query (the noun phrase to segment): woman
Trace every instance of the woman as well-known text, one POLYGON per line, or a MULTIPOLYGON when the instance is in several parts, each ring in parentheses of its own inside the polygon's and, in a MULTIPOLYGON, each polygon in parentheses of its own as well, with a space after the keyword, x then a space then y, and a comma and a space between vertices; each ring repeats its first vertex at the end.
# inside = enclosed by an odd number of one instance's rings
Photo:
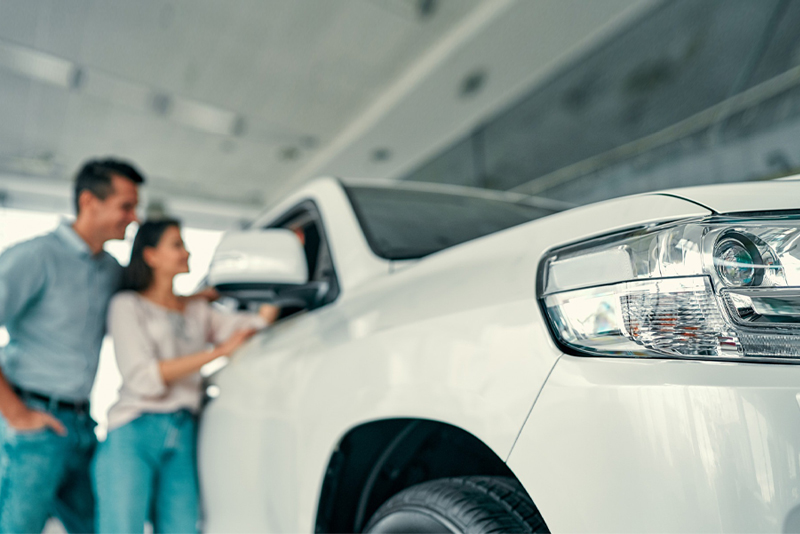
POLYGON ((152 521, 155 533, 197 532, 199 515, 195 449, 196 415, 202 401, 200 367, 221 356, 231 354, 259 329, 276 320, 278 308, 263 305, 258 313, 223 314, 201 298, 188 299, 173 294, 173 279, 178 274, 188 272, 188 253, 181 238, 179 221, 162 220, 143 223, 135 238, 124 285, 127 289, 113 297, 109 308, 108 327, 114 341, 117 362, 122 378, 119 399, 108 413, 109 432, 106 441, 99 445, 94 464, 94 481, 97 500, 98 532, 143 532, 145 520, 152 521))

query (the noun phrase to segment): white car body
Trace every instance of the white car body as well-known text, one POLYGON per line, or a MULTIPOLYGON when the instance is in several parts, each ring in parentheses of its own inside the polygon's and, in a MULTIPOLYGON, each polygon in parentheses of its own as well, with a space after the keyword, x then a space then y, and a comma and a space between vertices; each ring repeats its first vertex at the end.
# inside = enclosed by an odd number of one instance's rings
POLYGON ((542 256, 555 247, 625 228, 717 213, 797 209, 800 204, 800 181, 787 181, 707 187, 628 197, 566 211, 452 247, 417 261, 390 262, 373 254, 342 186, 334 179, 319 179, 264 215, 253 227, 255 232, 303 201, 314 201, 324 226, 340 287, 339 297, 328 305, 290 317, 254 337, 214 379, 220 393, 204 410, 199 447, 201 479, 207 532, 312 532, 319 529, 326 483, 333 471, 332 459, 351 430, 378 422, 400 419, 442 422, 462 430, 483 443, 523 484, 552 532, 738 531, 771 532, 800 527, 800 365, 584 357, 567 355, 555 344, 538 301, 536 278, 542 256))

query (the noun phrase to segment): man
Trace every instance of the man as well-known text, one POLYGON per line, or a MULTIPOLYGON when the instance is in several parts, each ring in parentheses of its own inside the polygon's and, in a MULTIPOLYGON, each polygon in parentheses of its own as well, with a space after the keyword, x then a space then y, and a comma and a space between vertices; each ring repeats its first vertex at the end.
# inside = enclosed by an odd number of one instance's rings
POLYGON ((0 532, 40 532, 49 516, 57 516, 69 532, 94 532, 94 503, 89 474, 89 465, 96 443, 88 401, 98 363, 105 326, 107 306, 120 281, 121 267, 102 247, 107 240, 124 238, 127 225, 137 220, 138 186, 144 182, 143 176, 132 166, 124 162, 109 159, 88 161, 78 173, 75 183, 76 221, 72 224, 64 222, 51 233, 11 247, 0 256, 0 325, 6 326, 10 340, 0 359, 0 532))

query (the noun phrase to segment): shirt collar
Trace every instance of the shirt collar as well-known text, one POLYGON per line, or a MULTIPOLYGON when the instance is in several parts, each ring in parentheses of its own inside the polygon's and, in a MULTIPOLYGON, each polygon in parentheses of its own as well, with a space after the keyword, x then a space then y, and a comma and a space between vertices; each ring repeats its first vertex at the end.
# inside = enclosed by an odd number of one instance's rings
POLYGON ((76 233, 72 227, 71 222, 65 219, 61 221, 58 227, 56 228, 55 233, 71 250, 82 256, 89 257, 93 256, 92 252, 87 243, 76 233))

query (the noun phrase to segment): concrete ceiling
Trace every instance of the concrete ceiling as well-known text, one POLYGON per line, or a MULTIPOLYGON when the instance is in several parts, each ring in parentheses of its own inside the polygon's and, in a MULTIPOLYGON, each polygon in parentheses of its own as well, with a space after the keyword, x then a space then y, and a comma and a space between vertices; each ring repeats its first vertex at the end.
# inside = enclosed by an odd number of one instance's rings
POLYGON ((221 226, 235 218, 246 218, 311 177, 323 174, 394 179, 446 145, 655 5, 654 0, 231 0, 0 0, 0 189, 5 189, 7 205, 16 198, 49 210, 60 201, 45 201, 48 194, 65 200, 69 195, 69 181, 83 159, 97 155, 116 155, 134 160, 150 178, 149 196, 179 211, 210 214, 203 226, 221 226))

